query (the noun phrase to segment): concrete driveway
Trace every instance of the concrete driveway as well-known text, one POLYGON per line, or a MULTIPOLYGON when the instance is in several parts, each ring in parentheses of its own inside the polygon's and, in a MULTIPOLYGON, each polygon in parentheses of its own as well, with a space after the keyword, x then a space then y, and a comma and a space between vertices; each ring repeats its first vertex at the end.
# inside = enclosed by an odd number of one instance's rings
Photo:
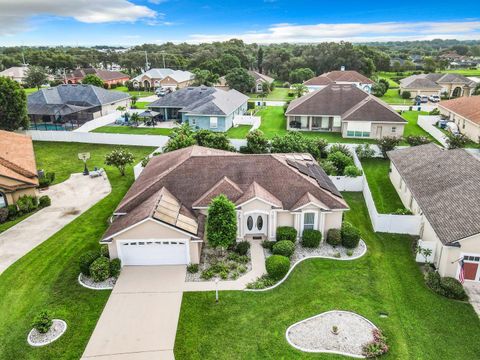
POLYGON ((52 205, 37 212, 13 227, 0 234, 0 274, 4 271, 12 264, 37 246, 46 240, 73 220, 110 193, 111 187, 107 178, 90 178, 81 174, 72 174, 69 179, 59 184, 52 186, 46 191, 42 191, 39 196, 46 195, 51 197, 52 205))
POLYGON ((127 266, 122 269, 121 274, 104 309, 84 352, 82 359, 141 360, 174 360, 173 350, 182 298, 182 294, 186 270, 186 266, 127 266))

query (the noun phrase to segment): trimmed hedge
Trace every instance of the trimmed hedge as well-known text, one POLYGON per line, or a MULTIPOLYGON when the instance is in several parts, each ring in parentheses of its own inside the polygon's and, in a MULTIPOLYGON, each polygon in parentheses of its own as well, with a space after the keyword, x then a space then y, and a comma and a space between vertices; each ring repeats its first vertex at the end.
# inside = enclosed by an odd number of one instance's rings
POLYGON ((281 226, 283 227, 278 227, 276 230, 276 242, 286 240, 293 242, 295 242, 297 238, 297 232, 295 228, 287 226, 281 226))
POLYGON ((101 252, 92 250, 86 252, 80 256, 79 260, 79 264, 80 272, 84 275, 88 277, 90 277, 90 267, 93 262, 100 257, 100 253, 101 252))
POLYGON ((100 282, 105 280, 109 278, 110 276, 110 262, 108 258, 101 256, 100 255, 90 266, 90 274, 94 282, 100 282))
POLYGON ((270 277, 275 280, 279 280, 283 278, 287 273, 290 267, 290 261, 287 257, 280 255, 272 255, 266 259, 265 263, 267 272, 270 277))
POLYGON ((340 229, 330 229, 327 234, 327 240, 326 238, 327 243, 333 246, 336 246, 341 245, 342 242, 341 233, 340 229))
POLYGON ((32 323, 32 327, 36 329, 39 333, 44 334, 48 332, 48 331, 51 327, 53 323, 52 318, 52 316, 50 312, 46 310, 43 311, 36 315, 32 323))
POLYGON ((110 276, 114 277, 118 277, 120 273, 121 269, 121 260, 117 258, 111 260, 109 265, 110 271, 110 276))
POLYGON ((250 249, 250 243, 247 241, 241 241, 236 244, 235 249, 234 251, 238 254, 241 255, 245 255, 247 254, 249 249, 250 249))
POLYGON ((426 274, 425 281, 426 285, 438 294, 447 298, 458 300, 466 300, 468 297, 461 283, 457 279, 450 277, 441 277, 437 271, 431 271, 426 274))
POLYGON ((349 249, 355 248, 357 247, 360 239, 360 233, 358 229, 348 222, 344 222, 342 225, 341 231, 342 245, 346 248, 351 248, 349 249))
POLYGON ((51 200, 49 196, 48 195, 44 195, 39 198, 39 206, 42 208, 47 207, 51 205, 51 200))
POLYGON ((320 231, 311 229, 308 229, 303 231, 302 238, 302 246, 310 248, 314 248, 318 247, 321 241, 322 237, 322 235, 320 231))
POLYGON ((282 255, 289 258, 293 255, 295 249, 295 245, 293 242, 286 240, 282 240, 277 242, 273 245, 273 246, 272 250, 273 254, 280 255, 282 255))

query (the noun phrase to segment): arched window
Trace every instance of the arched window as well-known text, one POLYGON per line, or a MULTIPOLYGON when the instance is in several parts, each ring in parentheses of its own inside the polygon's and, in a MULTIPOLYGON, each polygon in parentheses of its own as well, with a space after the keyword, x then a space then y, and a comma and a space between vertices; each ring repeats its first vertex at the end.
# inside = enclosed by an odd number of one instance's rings
POLYGON ((249 216, 247 219, 247 227, 250 232, 253 228, 253 220, 252 216, 249 216))
POLYGON ((0 208, 6 207, 7 205, 6 197, 1 191, 0 193, 0 208))

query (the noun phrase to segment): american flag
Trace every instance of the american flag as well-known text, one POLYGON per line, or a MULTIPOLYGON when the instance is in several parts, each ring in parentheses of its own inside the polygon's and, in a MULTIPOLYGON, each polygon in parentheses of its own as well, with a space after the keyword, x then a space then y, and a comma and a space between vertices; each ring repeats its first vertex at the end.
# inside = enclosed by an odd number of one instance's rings
POLYGON ((460 266, 459 280, 463 285, 464 281, 464 262, 463 257, 459 262, 460 266))

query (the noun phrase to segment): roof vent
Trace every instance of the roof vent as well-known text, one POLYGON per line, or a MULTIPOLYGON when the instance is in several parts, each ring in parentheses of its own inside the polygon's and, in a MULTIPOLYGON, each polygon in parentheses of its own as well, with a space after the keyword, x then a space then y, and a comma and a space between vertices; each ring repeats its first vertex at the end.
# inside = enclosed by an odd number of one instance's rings
POLYGON ((343 71, 345 71, 345 66, 341 66, 340 70, 343 71))

